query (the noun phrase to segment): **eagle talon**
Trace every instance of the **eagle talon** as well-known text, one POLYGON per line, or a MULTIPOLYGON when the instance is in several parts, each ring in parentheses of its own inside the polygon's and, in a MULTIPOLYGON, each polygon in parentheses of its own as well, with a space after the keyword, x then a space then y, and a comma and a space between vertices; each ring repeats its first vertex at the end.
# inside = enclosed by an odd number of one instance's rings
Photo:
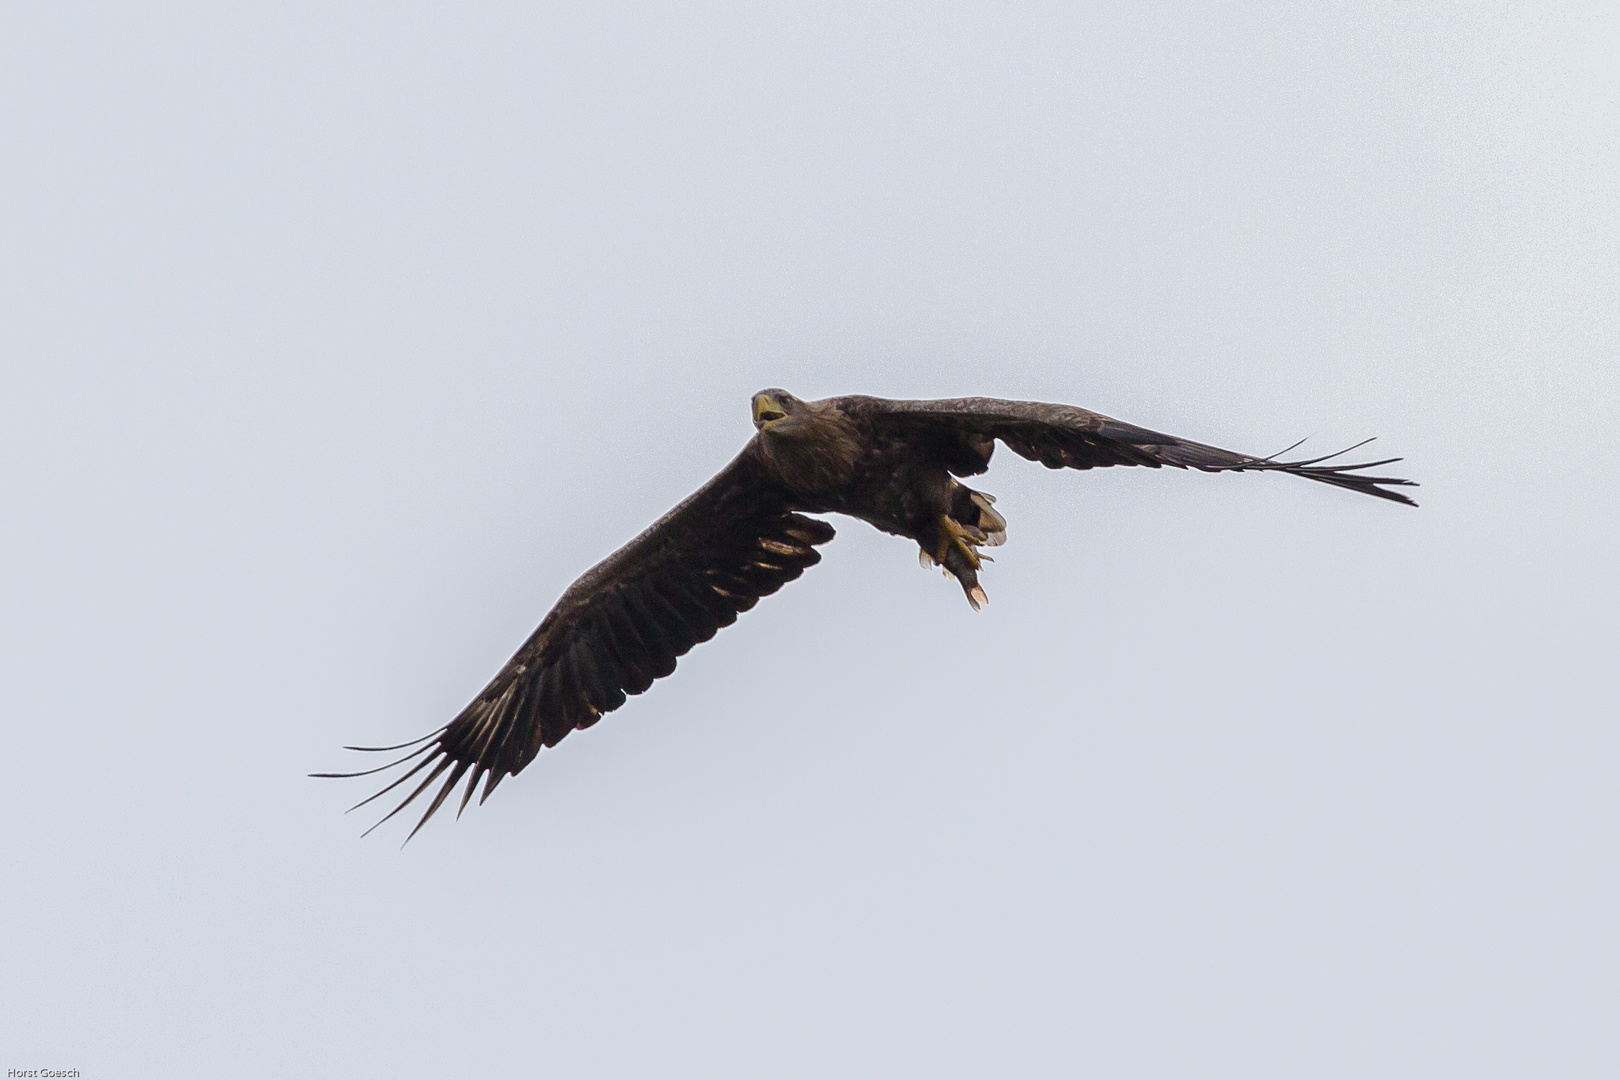
POLYGON ((936 563, 948 565, 948 557, 953 550, 958 551, 972 569, 977 570, 982 567, 981 558, 977 551, 977 545, 982 544, 986 538, 983 532, 970 526, 963 526, 948 515, 940 515, 940 540, 936 552, 929 553, 936 563))
POLYGON ((945 575, 959 583, 971 607, 977 612, 989 600, 977 579, 977 572, 989 558, 979 554, 978 547, 990 538, 983 530, 960 522, 947 515, 942 515, 938 520, 938 541, 933 552, 921 548, 921 558, 925 565, 940 564, 945 575))

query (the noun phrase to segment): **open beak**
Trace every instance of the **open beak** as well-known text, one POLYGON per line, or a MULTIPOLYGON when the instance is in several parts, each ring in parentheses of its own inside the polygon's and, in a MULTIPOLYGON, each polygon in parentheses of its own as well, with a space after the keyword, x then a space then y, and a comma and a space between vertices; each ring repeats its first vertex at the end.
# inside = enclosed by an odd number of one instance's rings
POLYGON ((753 418, 756 428, 762 428, 767 424, 773 421, 783 419, 787 414, 778 402, 769 395, 761 393, 756 395, 753 400, 753 418))

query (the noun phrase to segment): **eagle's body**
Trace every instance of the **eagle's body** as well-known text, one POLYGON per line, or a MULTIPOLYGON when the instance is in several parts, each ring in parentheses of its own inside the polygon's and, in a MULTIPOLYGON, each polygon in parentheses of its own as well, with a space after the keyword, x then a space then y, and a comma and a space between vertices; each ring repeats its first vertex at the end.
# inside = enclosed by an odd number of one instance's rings
POLYGON ((1289 462, 1243 455, 1143 429, 1072 406, 982 398, 903 402, 854 395, 807 403, 775 388, 753 396, 755 435, 723 471, 633 540, 580 577, 482 693, 450 724, 417 741, 411 754, 377 771, 419 756, 423 759, 384 792, 435 766, 393 813, 405 807, 448 769, 449 774, 417 826, 418 830, 470 771, 460 807, 465 808, 479 779, 487 776, 483 796, 573 729, 589 726, 675 668, 676 658, 820 560, 815 547, 833 538, 833 527, 804 513, 842 513, 917 542, 924 564, 939 563, 958 581, 975 610, 987 599, 977 580, 982 547, 1003 542, 1007 523, 992 508, 993 498, 958 481, 987 470, 997 439, 1022 456, 1054 468, 1084 469, 1115 465, 1170 466, 1208 471, 1280 471, 1411 505, 1395 488, 1412 481, 1359 472, 1390 461, 1324 466, 1326 458, 1289 462))
POLYGON ((977 585, 975 546, 1003 542, 1005 522, 990 508, 991 498, 958 483, 951 475, 975 475, 986 470, 994 444, 993 438, 965 436, 957 430, 935 431, 889 422, 878 398, 850 397, 805 403, 777 390, 756 394, 756 421, 763 401, 792 410, 779 419, 763 421, 744 453, 756 455, 772 478, 793 493, 795 509, 845 514, 865 521, 883 531, 915 540, 928 561, 944 563, 968 593, 971 604, 977 609, 985 597, 977 585), (958 536, 964 544, 952 546, 958 536))

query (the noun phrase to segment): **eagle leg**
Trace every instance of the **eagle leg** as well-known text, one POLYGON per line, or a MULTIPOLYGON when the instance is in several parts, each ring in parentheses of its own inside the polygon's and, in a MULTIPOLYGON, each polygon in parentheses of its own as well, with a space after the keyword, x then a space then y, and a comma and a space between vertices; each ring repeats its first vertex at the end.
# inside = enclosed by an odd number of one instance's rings
POLYGON ((938 518, 936 538, 932 552, 924 547, 923 555, 935 563, 942 564, 946 572, 957 579, 972 608, 976 611, 989 600, 977 579, 977 572, 988 558, 979 554, 977 548, 990 538, 983 530, 975 526, 962 524, 946 513, 938 518))

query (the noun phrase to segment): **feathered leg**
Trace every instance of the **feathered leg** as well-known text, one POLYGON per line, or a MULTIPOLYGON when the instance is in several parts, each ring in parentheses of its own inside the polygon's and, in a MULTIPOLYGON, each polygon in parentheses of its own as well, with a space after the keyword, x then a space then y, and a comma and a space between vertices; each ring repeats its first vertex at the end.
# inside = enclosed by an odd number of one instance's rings
POLYGON ((977 551, 980 546, 998 546, 1005 541, 1006 521, 991 507, 994 498, 952 481, 950 512, 939 516, 932 534, 921 546, 921 560, 925 566, 939 564, 960 583, 971 607, 977 611, 989 600, 978 580, 977 572, 988 558, 977 551))

